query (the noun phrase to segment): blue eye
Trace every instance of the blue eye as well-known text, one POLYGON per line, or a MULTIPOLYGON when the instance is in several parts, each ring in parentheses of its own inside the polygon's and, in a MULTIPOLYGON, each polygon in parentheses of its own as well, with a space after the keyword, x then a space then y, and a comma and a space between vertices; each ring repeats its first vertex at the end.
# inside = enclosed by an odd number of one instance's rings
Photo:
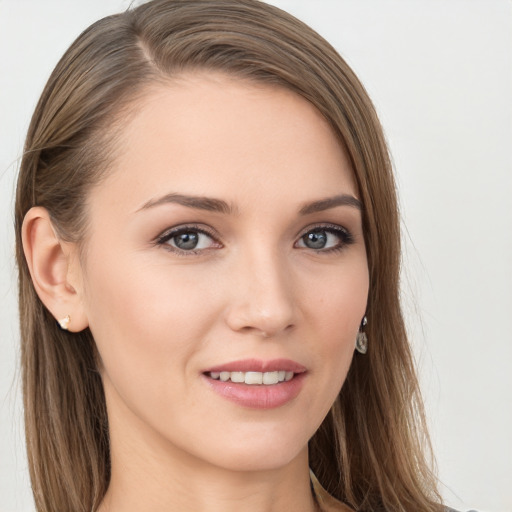
POLYGON ((297 247, 306 248, 318 251, 326 251, 340 249, 347 245, 353 243, 353 237, 348 231, 340 226, 329 226, 327 227, 317 227, 307 232, 301 236, 297 243, 297 247))
POLYGON ((211 235, 197 228, 189 227, 182 227, 168 231, 158 238, 157 243, 160 245, 164 245, 169 246, 170 249, 177 249, 178 251, 189 252, 195 252, 213 247, 218 245, 211 235))

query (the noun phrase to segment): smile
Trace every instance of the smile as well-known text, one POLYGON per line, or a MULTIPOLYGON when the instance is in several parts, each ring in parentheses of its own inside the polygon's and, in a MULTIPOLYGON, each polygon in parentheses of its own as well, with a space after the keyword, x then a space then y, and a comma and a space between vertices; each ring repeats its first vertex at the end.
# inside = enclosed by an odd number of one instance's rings
POLYGON ((245 372, 241 371, 235 371, 231 372, 227 371, 215 372, 209 372, 209 377, 215 380, 219 380, 223 382, 244 383, 248 385, 274 385, 283 382, 289 382, 294 376, 294 371, 279 370, 277 371, 262 372, 254 371, 249 371, 245 372))
POLYGON ((271 409, 281 407, 294 400, 300 393, 308 373, 306 367, 294 361, 287 359, 262 360, 254 359, 246 359, 227 363, 206 369, 203 373, 204 381, 212 391, 238 406, 251 409, 271 409))

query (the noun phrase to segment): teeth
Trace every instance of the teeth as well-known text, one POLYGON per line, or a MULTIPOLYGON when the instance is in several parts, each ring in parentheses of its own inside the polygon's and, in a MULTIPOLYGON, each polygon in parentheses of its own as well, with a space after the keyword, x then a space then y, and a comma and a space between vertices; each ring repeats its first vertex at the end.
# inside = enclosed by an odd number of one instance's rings
POLYGON ((210 372, 209 376, 213 379, 225 382, 230 381, 236 383, 244 383, 250 385, 274 385, 285 381, 289 381, 294 377, 294 372, 281 370, 283 371, 261 372, 229 372, 225 371, 219 372, 210 372))
POLYGON ((246 372, 244 382, 247 384, 251 385, 258 384, 262 384, 263 382, 263 376, 261 372, 246 372))
POLYGON ((245 380, 245 376, 244 372, 231 372, 231 381, 235 383, 243 383, 245 380))
POLYGON ((273 372, 265 372, 262 376, 262 383, 268 385, 276 384, 279 382, 278 375, 279 372, 275 371, 273 372))

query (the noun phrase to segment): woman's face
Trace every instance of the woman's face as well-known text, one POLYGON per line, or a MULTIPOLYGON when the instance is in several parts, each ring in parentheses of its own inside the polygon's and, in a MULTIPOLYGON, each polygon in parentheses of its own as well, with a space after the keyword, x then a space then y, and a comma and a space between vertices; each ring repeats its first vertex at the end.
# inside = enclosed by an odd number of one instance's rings
POLYGON ((123 445, 127 449, 171 454, 173 458, 238 470, 278 468, 304 454, 309 440, 323 420, 341 388, 353 356, 355 338, 367 304, 368 274, 358 194, 347 157, 324 119, 306 100, 286 90, 205 73, 188 75, 149 92, 123 130, 120 151, 110 175, 88 197, 89 235, 82 271, 82 301, 99 350, 113 445, 123 445))

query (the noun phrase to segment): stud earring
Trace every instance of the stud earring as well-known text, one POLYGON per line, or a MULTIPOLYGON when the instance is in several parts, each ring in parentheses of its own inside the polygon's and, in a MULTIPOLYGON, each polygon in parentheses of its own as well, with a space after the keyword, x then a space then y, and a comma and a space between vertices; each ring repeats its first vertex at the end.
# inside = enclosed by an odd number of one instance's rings
POLYGON ((362 354, 366 354, 368 349, 368 339, 366 333, 362 331, 363 327, 367 325, 367 318, 365 315, 362 320, 360 329, 356 337, 355 349, 362 354))
POLYGON ((67 316, 57 321, 61 329, 67 331, 70 323, 70 315, 67 315, 67 316))

